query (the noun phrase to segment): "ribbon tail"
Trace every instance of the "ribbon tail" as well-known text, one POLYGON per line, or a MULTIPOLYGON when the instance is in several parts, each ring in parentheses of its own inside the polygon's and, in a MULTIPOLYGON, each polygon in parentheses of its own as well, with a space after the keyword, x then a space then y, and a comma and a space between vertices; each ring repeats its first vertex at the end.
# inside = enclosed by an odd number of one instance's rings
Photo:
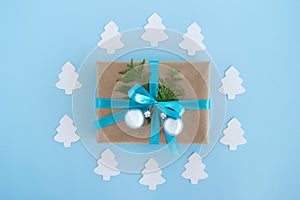
POLYGON ((149 91, 152 96, 155 97, 158 95, 158 90, 159 74, 159 62, 156 60, 150 60, 149 63, 150 78, 149 81, 149 91))
POLYGON ((165 137, 168 144, 168 146, 170 151, 173 156, 177 156, 180 155, 180 152, 178 144, 175 136, 171 136, 164 132, 165 137))
POLYGON ((96 98, 96 108, 141 108, 145 107, 145 105, 138 103, 132 100, 125 99, 103 98, 96 98))
POLYGON ((96 129, 96 130, 112 125, 116 123, 124 120, 125 115, 128 110, 129 109, 126 109, 119 111, 112 114, 99 119, 94 122, 94 126, 96 129))
POLYGON ((210 109, 210 100, 208 99, 203 99, 201 100, 179 100, 179 102, 185 109, 196 110, 206 110, 210 109))
POLYGON ((150 139, 149 143, 152 144, 159 144, 160 136, 160 123, 159 112, 157 108, 155 107, 153 111, 151 120, 150 129, 150 139))

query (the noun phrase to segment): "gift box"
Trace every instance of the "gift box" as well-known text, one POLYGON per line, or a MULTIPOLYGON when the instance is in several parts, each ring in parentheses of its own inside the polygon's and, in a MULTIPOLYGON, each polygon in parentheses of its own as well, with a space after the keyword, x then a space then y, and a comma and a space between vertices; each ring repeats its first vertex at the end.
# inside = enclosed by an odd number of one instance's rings
MULTIPOLYGON (((210 62, 156 62, 156 69, 151 71, 149 62, 145 62, 142 66, 137 63, 132 63, 128 62, 97 62, 96 66, 97 80, 96 98, 102 100, 117 100, 114 106, 103 106, 103 103, 96 101, 96 111, 98 119, 103 119, 106 125, 99 125, 100 120, 96 121, 97 126, 96 137, 97 143, 100 143, 147 144, 151 143, 150 134, 152 115, 145 120, 142 127, 135 129, 129 128, 123 120, 114 120, 115 117, 124 110, 127 106, 122 107, 120 102, 131 101, 127 91, 138 85, 145 91, 149 91, 152 76, 156 73, 157 79, 156 84, 158 96, 153 95, 156 102, 164 101, 163 97, 158 95, 166 93, 168 96, 171 90, 171 98, 174 93, 176 98, 171 99, 166 103, 177 101, 182 105, 184 111, 180 118, 182 120, 183 128, 181 133, 175 136, 178 144, 188 144, 192 143, 203 144, 207 144, 209 140, 209 94, 210 62), (130 64, 135 67, 133 73, 130 72, 130 64), (171 88, 164 88, 165 85, 171 88)), ((163 121, 162 112, 160 112, 161 120, 160 131, 155 143, 168 143, 168 137, 163 128, 163 121)), ((153 106, 146 107, 151 111, 153 106)))

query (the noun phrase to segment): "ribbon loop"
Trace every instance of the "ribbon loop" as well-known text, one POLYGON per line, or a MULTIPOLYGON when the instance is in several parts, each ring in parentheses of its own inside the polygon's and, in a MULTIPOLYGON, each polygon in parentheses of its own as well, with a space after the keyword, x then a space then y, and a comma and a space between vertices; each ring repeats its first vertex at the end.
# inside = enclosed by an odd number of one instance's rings
POLYGON ((134 84, 131 89, 128 91, 128 95, 130 99, 140 104, 149 105, 151 105, 155 103, 156 101, 148 92, 145 88, 138 84, 134 84))

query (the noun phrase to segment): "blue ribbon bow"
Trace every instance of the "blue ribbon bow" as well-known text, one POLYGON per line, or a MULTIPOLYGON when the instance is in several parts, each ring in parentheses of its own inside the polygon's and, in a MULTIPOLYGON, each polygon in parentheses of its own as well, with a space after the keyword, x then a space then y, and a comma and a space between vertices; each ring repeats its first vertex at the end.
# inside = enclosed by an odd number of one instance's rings
MULTIPOLYGON (((149 93, 145 88, 138 84, 133 85, 131 89, 127 92, 130 100, 122 99, 116 99, 96 98, 96 108, 125 108, 125 109, 99 119, 94 123, 96 129, 100 129, 114 124, 124 120, 125 115, 128 110, 133 108, 140 109, 144 111, 152 107, 152 111, 150 129, 150 144, 159 144, 160 134, 160 125, 163 123, 160 117, 161 113, 163 113, 167 116, 176 119, 180 118, 184 112, 184 109, 190 109, 194 110, 209 109, 210 107, 210 100, 184 100, 161 102, 157 101, 155 97, 156 97, 158 93, 159 67, 158 61, 149 61, 149 69, 150 73, 149 86, 149 93)), ((171 136, 164 132, 164 134, 170 150, 173 155, 178 155, 180 154, 178 145, 175 136, 171 136)))
POLYGON ((177 119, 184 113, 184 109, 178 101, 159 102, 143 87, 138 84, 136 84, 128 91, 128 95, 130 99, 140 104, 145 105, 146 109, 148 109, 153 106, 153 107, 166 114, 166 116, 177 119))

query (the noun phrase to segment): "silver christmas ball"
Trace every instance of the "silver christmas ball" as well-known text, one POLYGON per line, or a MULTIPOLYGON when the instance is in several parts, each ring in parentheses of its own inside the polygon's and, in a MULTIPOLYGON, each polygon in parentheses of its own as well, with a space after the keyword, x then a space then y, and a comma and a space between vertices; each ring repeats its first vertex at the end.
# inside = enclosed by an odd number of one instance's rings
POLYGON ((172 136, 176 136, 180 134, 182 132, 183 128, 183 123, 181 119, 179 119, 167 118, 164 123, 164 131, 168 134, 172 136))
POLYGON ((130 111, 129 109, 125 115, 125 120, 124 118, 125 123, 129 128, 133 129, 137 129, 142 127, 144 123, 144 115, 141 110, 135 109, 130 109, 130 111))

